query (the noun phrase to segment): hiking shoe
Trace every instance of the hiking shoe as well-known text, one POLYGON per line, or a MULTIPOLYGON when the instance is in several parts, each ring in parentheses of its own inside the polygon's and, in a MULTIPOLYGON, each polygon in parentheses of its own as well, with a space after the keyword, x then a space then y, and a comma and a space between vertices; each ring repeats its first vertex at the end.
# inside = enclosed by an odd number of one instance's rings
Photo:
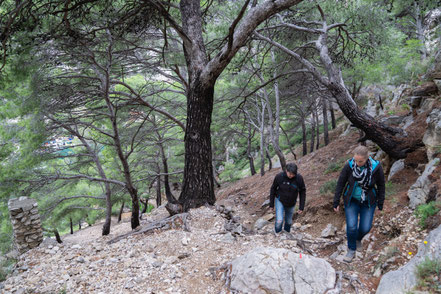
POLYGON ((350 263, 353 259, 355 256, 356 251, 354 250, 348 249, 346 256, 343 259, 343 261, 350 263))
POLYGON ((356 240, 356 251, 361 252, 362 252, 363 248, 361 240, 356 240))

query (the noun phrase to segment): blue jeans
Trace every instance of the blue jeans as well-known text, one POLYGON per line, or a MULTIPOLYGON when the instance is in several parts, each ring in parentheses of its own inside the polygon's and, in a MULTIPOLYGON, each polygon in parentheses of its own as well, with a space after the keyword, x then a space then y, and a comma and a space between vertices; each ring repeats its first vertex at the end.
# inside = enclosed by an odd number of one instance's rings
POLYGON ((295 206, 289 207, 284 206, 280 201, 278 196, 276 199, 275 197, 275 207, 276 217, 275 228, 275 232, 278 233, 282 230, 283 221, 284 219, 284 229, 285 231, 290 232, 290 231, 292 224, 292 219, 294 212, 294 210, 295 206))
POLYGON ((369 207, 367 203, 361 203, 355 199, 351 199, 349 206, 345 206, 346 225, 347 232, 348 248, 352 250, 356 250, 356 240, 360 241, 371 230, 374 213, 376 206, 375 204, 369 207))

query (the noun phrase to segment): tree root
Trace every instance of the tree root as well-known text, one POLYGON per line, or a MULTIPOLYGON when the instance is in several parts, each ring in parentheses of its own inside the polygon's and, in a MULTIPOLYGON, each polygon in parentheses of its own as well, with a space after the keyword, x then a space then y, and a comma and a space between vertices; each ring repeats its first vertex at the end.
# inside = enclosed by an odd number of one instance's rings
POLYGON ((112 244, 117 242, 130 236, 139 234, 144 233, 144 234, 153 232, 156 230, 166 230, 171 229, 182 228, 186 231, 190 231, 189 226, 187 220, 189 216, 189 213, 180 213, 182 214, 177 214, 148 224, 144 227, 119 236, 109 241, 108 240, 108 244, 112 244))

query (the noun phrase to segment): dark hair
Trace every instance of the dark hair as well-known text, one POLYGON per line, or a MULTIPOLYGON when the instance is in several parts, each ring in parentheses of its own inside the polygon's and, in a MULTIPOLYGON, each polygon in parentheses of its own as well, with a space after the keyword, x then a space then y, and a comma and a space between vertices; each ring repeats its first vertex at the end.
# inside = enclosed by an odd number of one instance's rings
POLYGON ((295 175, 297 174, 297 165, 293 163, 288 163, 286 166, 286 172, 289 172, 295 175))

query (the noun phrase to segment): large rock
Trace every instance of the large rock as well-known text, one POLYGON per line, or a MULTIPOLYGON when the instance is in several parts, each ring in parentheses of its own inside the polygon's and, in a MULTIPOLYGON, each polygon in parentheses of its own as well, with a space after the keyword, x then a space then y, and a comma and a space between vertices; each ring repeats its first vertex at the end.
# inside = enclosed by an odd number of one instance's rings
POLYGON ((395 174, 396 174, 402 170, 404 169, 405 165, 404 159, 402 159, 395 162, 394 163, 390 169, 387 181, 391 180, 395 174))
POLYGON ((265 227, 265 226, 269 224, 269 223, 266 219, 260 218, 255 222, 254 226, 254 230, 256 231, 260 230, 265 227))
POLYGON ((326 228, 322 231, 321 236, 321 237, 325 238, 332 237, 336 235, 337 228, 333 225, 329 223, 326 228))
POLYGON ((440 158, 435 158, 428 163, 423 173, 411 187, 408 191, 408 196, 410 201, 409 206, 414 210, 418 205, 426 203, 430 192, 431 181, 429 177, 435 169, 440 162, 440 158))
POLYGON ((336 276, 335 271, 329 263, 325 260, 307 255, 296 254, 286 249, 262 247, 253 250, 244 255, 239 257, 232 261, 231 265, 230 280, 230 289, 244 293, 251 293, 255 294, 264 293, 272 293, 276 294, 287 293, 300 293, 304 294, 313 293, 323 293, 328 289, 334 288, 336 276))
POLYGON ((398 116, 394 115, 396 116, 389 116, 382 119, 379 121, 389 126, 395 126, 400 125, 407 116, 406 115, 398 116))
POLYGON ((415 272, 417 265, 424 261, 426 257, 432 259, 441 259, 441 226, 431 232, 425 240, 428 244, 421 243, 419 246, 418 253, 408 263, 397 270, 386 273, 382 278, 376 292, 378 294, 388 294, 392 293, 397 294, 410 292, 414 286, 416 286, 418 281, 415 272))
POLYGON ((431 159, 435 153, 439 151, 438 149, 441 145, 441 108, 436 108, 431 111, 426 121, 428 125, 427 124, 427 129, 425 133, 423 138, 423 142, 426 146, 428 158, 431 159))

